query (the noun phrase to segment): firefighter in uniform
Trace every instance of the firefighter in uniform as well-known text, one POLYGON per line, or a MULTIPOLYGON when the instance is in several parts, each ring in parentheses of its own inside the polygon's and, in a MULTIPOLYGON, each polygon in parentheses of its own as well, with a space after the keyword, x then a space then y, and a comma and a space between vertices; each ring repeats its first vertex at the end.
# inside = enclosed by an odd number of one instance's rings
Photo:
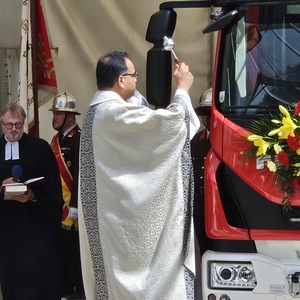
POLYGON ((85 299, 82 278, 79 245, 78 222, 78 212, 77 208, 78 200, 78 184, 79 162, 80 129, 76 121, 76 115, 81 115, 76 109, 76 101, 72 95, 66 92, 57 95, 54 99, 52 108, 48 110, 53 112, 52 123, 52 127, 59 132, 52 138, 51 146, 56 158, 60 172, 63 194, 64 202, 62 222, 62 281, 63 299, 85 299))
POLYGON ((204 164, 206 157, 207 153, 211 147, 209 136, 210 115, 211 107, 211 97, 212 89, 210 88, 201 96, 199 102, 199 106, 195 110, 197 114, 201 119, 201 124, 204 125, 204 129, 200 130, 194 137, 191 142, 191 150, 194 173, 194 226, 196 235, 200 249, 201 256, 209 247, 211 242, 208 238, 205 232, 204 213, 204 164))

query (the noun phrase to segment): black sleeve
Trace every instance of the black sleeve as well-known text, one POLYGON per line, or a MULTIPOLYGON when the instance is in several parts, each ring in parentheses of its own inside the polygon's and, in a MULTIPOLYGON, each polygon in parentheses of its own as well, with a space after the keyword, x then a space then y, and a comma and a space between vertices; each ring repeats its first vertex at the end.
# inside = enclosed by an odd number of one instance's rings
POLYGON ((79 154, 80 136, 80 132, 78 132, 73 136, 72 141, 72 149, 71 157, 72 169, 71 174, 73 178, 71 197, 70 201, 69 206, 77 208, 78 206, 78 186, 79 166, 79 154))
POLYGON ((62 214, 62 210, 64 202, 62 195, 61 181, 59 172, 56 160, 51 148, 46 141, 40 140, 39 153, 39 163, 41 170, 41 172, 45 178, 41 185, 39 185, 32 189, 35 195, 36 201, 34 203, 42 218, 49 222, 54 226, 60 228, 61 224, 62 214))

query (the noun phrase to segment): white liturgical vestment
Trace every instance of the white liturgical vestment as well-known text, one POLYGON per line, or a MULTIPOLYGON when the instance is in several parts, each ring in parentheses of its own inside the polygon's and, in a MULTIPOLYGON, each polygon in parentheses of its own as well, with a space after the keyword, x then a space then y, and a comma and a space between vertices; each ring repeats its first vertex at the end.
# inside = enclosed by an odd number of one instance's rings
POLYGON ((195 272, 194 259, 194 239, 192 214, 193 184, 193 176, 191 171, 190 140, 198 130, 200 124, 192 106, 188 94, 182 90, 177 90, 173 100, 167 109, 156 110, 126 102, 116 93, 109 91, 97 91, 82 125, 80 153, 79 216, 79 229, 83 278, 87 300, 181 300, 194 299, 193 281, 195 272))

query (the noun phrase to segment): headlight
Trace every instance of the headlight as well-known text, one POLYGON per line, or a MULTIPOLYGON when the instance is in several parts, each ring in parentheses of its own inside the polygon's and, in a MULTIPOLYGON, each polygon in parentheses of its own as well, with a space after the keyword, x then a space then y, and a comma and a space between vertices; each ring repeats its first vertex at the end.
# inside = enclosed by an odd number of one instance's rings
POLYGON ((209 262, 210 286, 211 289, 243 289, 252 290, 256 287, 257 283, 253 266, 252 266, 251 262, 235 262, 233 263, 223 262, 209 262))

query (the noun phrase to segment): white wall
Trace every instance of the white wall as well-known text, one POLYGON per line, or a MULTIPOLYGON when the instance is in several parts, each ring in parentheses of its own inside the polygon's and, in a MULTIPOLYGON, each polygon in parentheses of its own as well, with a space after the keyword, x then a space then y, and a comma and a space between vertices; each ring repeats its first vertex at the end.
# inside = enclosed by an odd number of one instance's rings
MULTIPOLYGON (((146 32, 149 20, 152 14, 159 10, 159 5, 163 0, 42 0, 45 17, 52 46, 58 48, 58 52, 52 51, 59 92, 68 91, 77 99, 78 109, 83 114, 77 118, 80 126, 90 101, 94 94, 96 89, 95 66, 100 56, 111 50, 126 50, 130 55, 139 73, 137 87, 141 93, 146 94, 145 87, 146 58, 148 50, 154 46, 145 41, 146 32)), ((178 57, 189 65, 195 79, 191 92, 192 101, 196 108, 200 96, 211 84, 212 60, 213 54, 211 50, 212 40, 212 34, 203 35, 202 31, 210 22, 210 9, 177 9, 177 24, 173 38, 175 42, 175 50, 178 57)), ((20 39, 20 24, 22 0, 0 0, 1 7, 0 14, 0 47, 18 47, 20 39)), ((48 111, 52 103, 50 101, 39 108, 40 136, 49 142, 55 133, 51 125, 52 114, 48 111)))
MULTIPOLYGON (((53 52, 53 58, 56 71, 59 92, 67 90, 78 100, 78 108, 82 115, 77 118, 80 125, 87 110, 89 103, 95 92, 96 88, 95 68, 99 57, 111 50, 126 50, 130 55, 139 73, 139 77, 137 85, 138 89, 145 95, 145 84, 146 58, 147 52, 153 45, 145 41, 145 37, 149 19, 154 12, 158 11, 161 0, 90 0, 86 1, 78 0, 42 0, 50 39, 53 47, 58 47, 58 53, 53 52)), ((210 9, 182 9, 177 11, 177 26, 173 37, 176 46, 175 50, 178 57, 189 65, 195 79, 191 94, 194 106, 197 106, 199 97, 211 85, 211 35, 203 35, 202 31, 210 21, 210 9)), ((50 101, 40 108, 40 136, 49 141, 55 133, 51 127, 51 113, 47 111, 51 106, 50 101)))

